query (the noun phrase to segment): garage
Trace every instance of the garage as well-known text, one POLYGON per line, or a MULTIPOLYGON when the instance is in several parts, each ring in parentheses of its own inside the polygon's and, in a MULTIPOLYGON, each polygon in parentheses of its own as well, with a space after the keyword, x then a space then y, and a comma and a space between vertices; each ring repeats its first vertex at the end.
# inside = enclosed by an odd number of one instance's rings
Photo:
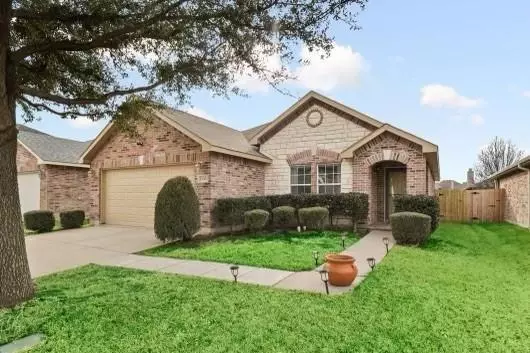
POLYGON ((21 205, 21 209, 22 213, 24 213, 33 210, 40 210, 40 181, 39 172, 33 172, 29 173, 18 173, 18 184, 20 201, 21 205))
POLYGON ((109 170, 103 171, 102 184, 103 191, 102 198, 102 214, 104 215, 103 222, 109 224, 148 227, 152 228, 154 224, 154 211, 157 194, 168 179, 178 176, 185 176, 189 178, 193 181, 194 173, 194 165, 176 166, 152 167, 109 170))

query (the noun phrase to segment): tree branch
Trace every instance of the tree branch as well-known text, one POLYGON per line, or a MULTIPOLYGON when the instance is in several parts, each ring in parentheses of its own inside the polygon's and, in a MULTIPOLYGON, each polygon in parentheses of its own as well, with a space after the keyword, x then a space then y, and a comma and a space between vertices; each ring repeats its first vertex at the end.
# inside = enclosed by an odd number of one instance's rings
POLYGON ((92 113, 81 113, 75 110, 69 111, 59 111, 52 108, 45 104, 39 103, 34 102, 23 96, 20 96, 17 98, 38 110, 45 110, 55 115, 63 117, 74 116, 72 115, 83 117, 96 117, 100 115, 113 112, 110 109, 102 112, 92 113))

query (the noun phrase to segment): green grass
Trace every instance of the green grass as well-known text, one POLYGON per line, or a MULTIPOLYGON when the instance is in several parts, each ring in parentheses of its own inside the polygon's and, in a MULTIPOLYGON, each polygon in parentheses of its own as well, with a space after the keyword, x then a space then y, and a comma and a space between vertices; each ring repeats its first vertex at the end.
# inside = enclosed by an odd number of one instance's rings
POLYGON ((530 352, 530 232, 510 225, 464 225, 444 224, 424 248, 396 247, 356 290, 343 296, 331 296, 278 290, 262 287, 159 273, 90 266, 37 280, 38 291, 35 299, 15 309, 0 311, 0 344, 37 332, 44 332, 48 337, 45 343, 31 352, 122 353, 143 352, 234 352, 337 353, 356 352, 463 353, 530 352))
MULTIPOLYGON (((312 255, 312 251, 319 251, 320 257, 328 253, 342 251, 341 232, 327 231, 323 232, 306 232, 300 233, 296 232, 250 235, 238 235, 218 237, 210 240, 199 240, 187 242, 177 242, 141 252, 145 255, 184 259, 203 260, 254 266, 295 271, 309 270, 315 268, 315 263, 312 255)), ((356 235, 349 233, 345 242, 346 248, 358 240, 356 235)))

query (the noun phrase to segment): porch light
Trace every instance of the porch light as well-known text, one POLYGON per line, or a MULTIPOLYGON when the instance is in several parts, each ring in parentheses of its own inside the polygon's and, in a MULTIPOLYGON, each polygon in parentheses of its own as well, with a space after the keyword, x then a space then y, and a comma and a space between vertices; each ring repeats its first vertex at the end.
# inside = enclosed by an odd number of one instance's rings
POLYGON ((367 259, 368 265, 369 265, 372 271, 373 271, 374 268, 376 263, 375 262, 375 258, 371 257, 370 257, 368 258, 367 259))
POLYGON ((325 269, 323 269, 319 271, 320 277, 321 275, 321 280, 324 282, 325 286, 326 294, 330 295, 329 294, 329 289, 328 280, 329 282, 328 275, 328 271, 325 269))
POLYGON ((342 245, 344 251, 345 249, 346 233, 343 233, 341 237, 342 241, 342 245))
POLYGON ((389 249, 389 238, 387 237, 383 237, 383 242, 386 248, 386 252, 388 255, 389 249))
POLYGON ((312 254, 315 261, 315 266, 319 266, 318 265, 319 252, 317 251, 313 251, 312 254))
POLYGON ((230 266, 230 270, 232 275, 233 275, 234 279, 234 282, 237 283, 237 279, 239 270, 239 266, 235 265, 231 265, 233 266, 230 266))

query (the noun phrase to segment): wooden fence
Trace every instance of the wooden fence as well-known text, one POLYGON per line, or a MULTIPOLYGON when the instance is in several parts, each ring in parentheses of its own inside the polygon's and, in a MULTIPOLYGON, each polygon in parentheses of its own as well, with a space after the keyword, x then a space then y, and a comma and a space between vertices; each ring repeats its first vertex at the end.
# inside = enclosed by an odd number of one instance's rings
POLYGON ((437 191, 440 203, 440 217, 442 221, 466 222, 470 221, 489 222, 500 222, 504 221, 504 213, 505 189, 465 190, 441 189, 437 191))

